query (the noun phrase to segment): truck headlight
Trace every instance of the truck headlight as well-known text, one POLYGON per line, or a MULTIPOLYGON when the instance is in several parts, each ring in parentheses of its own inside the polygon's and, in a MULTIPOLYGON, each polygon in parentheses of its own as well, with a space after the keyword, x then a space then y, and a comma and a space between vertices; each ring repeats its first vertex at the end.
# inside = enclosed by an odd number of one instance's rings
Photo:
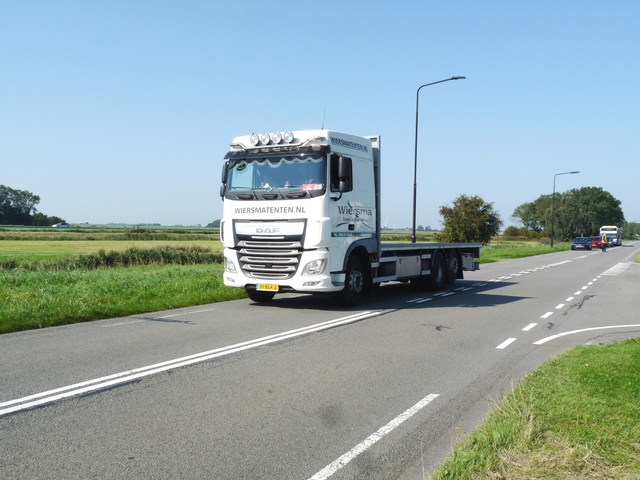
POLYGON ((310 262, 306 264, 303 270, 302 275, 310 276, 313 275, 318 275, 322 273, 325 267, 325 259, 318 259, 310 262))
POLYGON ((224 270, 230 273, 237 273, 235 265, 232 260, 226 257, 224 259, 224 270))

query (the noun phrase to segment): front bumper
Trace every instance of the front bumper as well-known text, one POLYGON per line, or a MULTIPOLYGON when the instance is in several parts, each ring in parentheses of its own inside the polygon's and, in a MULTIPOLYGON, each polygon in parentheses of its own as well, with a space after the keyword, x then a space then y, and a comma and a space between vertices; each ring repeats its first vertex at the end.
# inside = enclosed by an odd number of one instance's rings
POLYGON ((244 274, 239 265, 236 252, 231 249, 224 249, 225 265, 233 266, 234 272, 229 268, 225 268, 224 275, 224 285, 230 287, 256 289, 260 285, 278 285, 278 292, 327 293, 340 291, 344 288, 345 272, 329 273, 329 259, 326 251, 317 250, 303 253, 301 257, 300 264, 294 276, 285 280, 249 277, 244 274), (321 273, 313 275, 301 275, 308 263, 319 259, 324 260, 324 268, 321 273))

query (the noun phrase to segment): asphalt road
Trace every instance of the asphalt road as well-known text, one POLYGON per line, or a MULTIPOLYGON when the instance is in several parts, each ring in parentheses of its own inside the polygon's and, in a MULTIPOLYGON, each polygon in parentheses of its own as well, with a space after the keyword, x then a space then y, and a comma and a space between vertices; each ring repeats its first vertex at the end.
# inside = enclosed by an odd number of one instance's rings
POLYGON ((632 263, 640 251, 640 245, 629 243, 604 253, 571 251, 486 265, 438 294, 418 293, 402 283, 378 287, 372 298, 358 309, 335 309, 330 298, 283 294, 267 306, 238 301, 0 336, 0 477, 7 479, 145 479, 418 479, 432 470, 464 433, 472 431, 490 409, 490 403, 541 362, 576 345, 640 335, 640 265, 632 263))

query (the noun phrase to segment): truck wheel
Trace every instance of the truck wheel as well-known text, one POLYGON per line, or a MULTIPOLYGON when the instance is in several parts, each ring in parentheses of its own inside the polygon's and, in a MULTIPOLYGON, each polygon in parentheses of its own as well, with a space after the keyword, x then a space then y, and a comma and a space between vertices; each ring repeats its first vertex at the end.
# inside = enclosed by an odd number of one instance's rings
POLYGON ((365 291, 365 277, 361 259, 356 255, 352 255, 349 259, 347 264, 344 289, 336 293, 336 298, 340 306, 349 307, 357 305, 360 301, 365 291))
POLYGON ((275 294, 274 292, 261 291, 250 289, 246 289, 246 293, 251 300, 257 303, 266 303, 270 301, 274 298, 275 294))
POLYGON ((445 261, 444 257, 441 252, 437 252, 430 270, 430 273, 428 277, 427 284, 430 290, 434 291, 438 291, 442 289, 444 282, 445 276, 445 261))
POLYGON ((444 281, 445 284, 450 285, 454 284, 458 276, 458 272, 460 268, 460 260, 458 254, 454 251, 452 251, 447 261, 446 275, 444 281))

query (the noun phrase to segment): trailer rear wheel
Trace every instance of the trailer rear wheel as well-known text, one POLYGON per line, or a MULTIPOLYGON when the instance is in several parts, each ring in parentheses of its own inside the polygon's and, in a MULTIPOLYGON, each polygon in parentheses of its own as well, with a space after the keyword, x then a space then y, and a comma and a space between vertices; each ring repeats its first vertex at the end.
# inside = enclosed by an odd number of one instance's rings
POLYGON ((430 270, 430 273, 427 279, 427 285, 430 290, 434 291, 438 291, 442 289, 445 279, 446 274, 445 267, 445 258, 441 252, 437 252, 430 270))
POLYGON ((266 303, 270 301, 274 298, 275 294, 274 292, 262 291, 251 289, 246 289, 247 294, 251 300, 257 303, 266 303))
POLYGON ((351 307, 357 305, 365 292, 365 277, 362 264, 362 260, 357 255, 353 255, 348 259, 345 275, 345 284, 343 290, 336 293, 337 302, 342 306, 347 307, 351 307))

